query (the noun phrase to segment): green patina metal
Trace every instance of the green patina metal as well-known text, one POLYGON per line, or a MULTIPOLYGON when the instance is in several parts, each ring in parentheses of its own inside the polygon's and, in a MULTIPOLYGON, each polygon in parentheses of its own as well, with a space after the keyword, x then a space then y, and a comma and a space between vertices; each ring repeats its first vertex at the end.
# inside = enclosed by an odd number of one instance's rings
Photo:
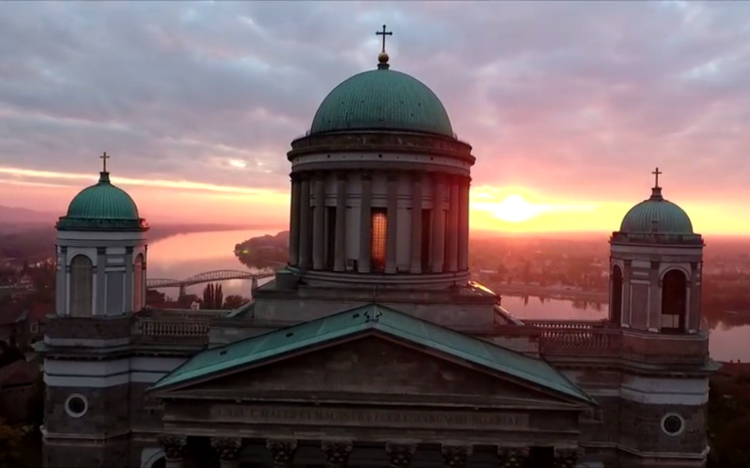
POLYGON ((652 189, 652 197, 634 206, 625 216, 621 224, 620 232, 637 234, 650 233, 676 235, 693 234, 693 227, 690 219, 686 212, 677 205, 663 198, 661 188, 657 186, 652 189))
POLYGON ((100 172, 100 178, 98 183, 84 189, 71 201, 66 216, 59 218, 57 225, 57 230, 140 230, 148 228, 144 220, 140 218, 136 204, 126 192, 111 184, 108 171, 100 172))
POLYGON ((246 339, 218 348, 203 351, 157 382, 151 389, 161 389, 204 379, 214 375, 244 368, 293 352, 322 345, 359 334, 380 333, 436 350, 588 403, 594 402, 589 396, 557 370, 543 360, 533 358, 480 339, 454 331, 377 304, 370 304, 322 318, 246 339))
POLYGON ((407 74, 391 70, 387 63, 381 63, 376 70, 367 71, 353 76, 335 87, 322 102, 313 119, 310 134, 350 130, 395 130, 424 132, 454 137, 452 126, 447 112, 436 94, 420 81, 407 74))

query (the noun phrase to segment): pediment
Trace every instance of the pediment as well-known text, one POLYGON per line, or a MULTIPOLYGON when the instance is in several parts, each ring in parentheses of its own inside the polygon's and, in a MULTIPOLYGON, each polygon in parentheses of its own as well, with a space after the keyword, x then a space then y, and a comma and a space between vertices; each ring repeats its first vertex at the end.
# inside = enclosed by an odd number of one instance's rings
POLYGON ((582 402, 498 371, 494 369, 487 369, 457 358, 449 353, 437 351, 372 331, 356 337, 351 337, 334 344, 310 348, 269 361, 239 368, 170 390, 161 392, 162 396, 260 400, 299 399, 321 401, 351 401, 435 403, 439 404, 516 406, 527 405, 538 407, 580 406, 582 402))

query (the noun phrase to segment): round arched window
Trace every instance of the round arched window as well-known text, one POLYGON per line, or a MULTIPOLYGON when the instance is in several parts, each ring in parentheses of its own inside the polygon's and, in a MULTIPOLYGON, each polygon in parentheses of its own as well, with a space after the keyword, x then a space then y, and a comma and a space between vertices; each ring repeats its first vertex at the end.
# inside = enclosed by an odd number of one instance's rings
POLYGON ((71 417, 75 418, 79 418, 83 416, 87 411, 88 407, 88 403, 86 399, 83 395, 77 394, 72 394, 66 399, 65 406, 65 410, 67 414, 71 417))
POLYGON ((662 428, 665 433, 672 436, 676 436, 682 433, 684 429, 684 422, 683 418, 679 414, 671 413, 664 416, 662 420, 662 428))

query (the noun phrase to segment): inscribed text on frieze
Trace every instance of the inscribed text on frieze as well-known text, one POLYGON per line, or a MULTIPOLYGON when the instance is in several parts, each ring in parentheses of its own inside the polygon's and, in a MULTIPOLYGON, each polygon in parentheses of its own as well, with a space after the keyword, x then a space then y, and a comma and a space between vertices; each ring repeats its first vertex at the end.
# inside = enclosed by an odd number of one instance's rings
POLYGON ((266 407, 243 405, 216 405, 211 408, 211 419, 217 421, 226 421, 262 424, 287 424, 377 426, 389 426, 441 428, 464 428, 468 429, 485 428, 489 429, 522 428, 528 426, 528 415, 520 413, 484 413, 477 412, 428 411, 370 409, 342 408, 308 408, 266 407))

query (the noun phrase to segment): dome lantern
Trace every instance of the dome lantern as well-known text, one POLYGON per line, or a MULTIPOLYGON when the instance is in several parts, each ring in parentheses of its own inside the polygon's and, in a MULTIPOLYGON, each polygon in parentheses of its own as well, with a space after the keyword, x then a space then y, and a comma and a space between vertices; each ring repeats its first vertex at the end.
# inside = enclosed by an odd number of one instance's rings
POLYGON ((655 177, 655 184, 650 198, 636 205, 628 211, 621 224, 620 232, 626 234, 656 234, 679 235, 694 235, 693 228, 691 220, 685 211, 677 205, 665 199, 662 193, 662 189, 659 185, 659 175, 663 173, 657 168, 653 173, 655 177))
POLYGON ((389 56, 385 49, 385 37, 393 34, 383 25, 383 31, 375 33, 383 38, 382 49, 378 56, 378 64, 376 69, 357 74, 342 82, 329 93, 319 107, 313 119, 309 133, 313 135, 334 132, 359 131, 402 131, 423 133, 456 139, 447 111, 435 93, 422 82, 407 74, 390 69, 389 56))
POLYGON ((146 221, 139 216, 138 208, 132 198, 123 190, 111 183, 107 166, 107 161, 110 157, 106 152, 100 157, 103 161, 103 166, 98 183, 84 189, 75 196, 69 205, 66 216, 60 217, 56 226, 57 230, 66 230, 85 231, 89 230, 104 231, 137 231, 149 229, 146 221))

